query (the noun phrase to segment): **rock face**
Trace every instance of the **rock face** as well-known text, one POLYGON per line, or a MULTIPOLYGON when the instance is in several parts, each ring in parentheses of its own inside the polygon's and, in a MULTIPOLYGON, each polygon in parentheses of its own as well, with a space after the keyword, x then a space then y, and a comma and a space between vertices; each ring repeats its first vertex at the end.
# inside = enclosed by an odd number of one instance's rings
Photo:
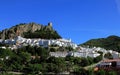
POLYGON ((21 23, 21 24, 11 27, 11 28, 0 31, 0 39, 11 39, 17 37, 15 36, 20 36, 24 37, 23 33, 25 32, 29 32, 27 31, 31 32, 35 32, 37 30, 42 30, 40 29, 49 30, 53 30, 52 25, 48 25, 51 23, 47 23, 49 24, 45 26, 45 25, 38 24, 34 23, 30 23, 26 24, 27 23, 21 23))

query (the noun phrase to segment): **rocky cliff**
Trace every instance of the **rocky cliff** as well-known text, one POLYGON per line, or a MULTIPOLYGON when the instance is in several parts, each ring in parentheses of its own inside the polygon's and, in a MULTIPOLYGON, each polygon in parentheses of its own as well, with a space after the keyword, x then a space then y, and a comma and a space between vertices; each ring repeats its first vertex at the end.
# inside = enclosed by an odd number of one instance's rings
POLYGON ((40 30, 49 31, 56 31, 54 30, 53 30, 52 25, 52 23, 48 23, 48 25, 37 24, 35 23, 31 23, 25 24, 27 23, 21 23, 21 24, 11 27, 11 28, 0 31, 0 39, 11 39, 17 37, 15 36, 20 36, 24 37, 24 33, 27 32, 33 33, 34 32, 40 30))

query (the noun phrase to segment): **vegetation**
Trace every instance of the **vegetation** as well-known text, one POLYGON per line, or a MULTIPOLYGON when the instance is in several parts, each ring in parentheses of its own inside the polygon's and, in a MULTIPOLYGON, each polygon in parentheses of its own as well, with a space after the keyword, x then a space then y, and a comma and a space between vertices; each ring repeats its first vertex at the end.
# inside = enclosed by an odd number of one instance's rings
POLYGON ((95 47, 93 46, 104 48, 108 50, 114 50, 120 52, 120 37, 116 36, 112 35, 114 36, 110 36, 106 38, 93 39, 88 41, 85 43, 81 44, 81 46, 86 46, 95 47))
POLYGON ((64 51, 62 52, 67 51, 75 51, 75 49, 73 49, 73 48, 69 46, 70 47, 49 47, 50 52, 53 52, 62 51, 60 52, 64 51))
POLYGON ((114 71, 106 71, 102 69, 97 71, 92 70, 94 69, 84 70, 86 69, 79 67, 81 68, 76 69, 74 73, 76 75, 116 75, 118 74, 114 71))
MULTIPOLYGON (((95 59, 96 58, 89 58, 91 57, 86 58, 74 57, 68 56, 64 58, 62 57, 57 57, 59 58, 49 56, 49 50, 48 48, 38 47, 37 46, 33 47, 29 46, 25 46, 25 47, 20 48, 16 50, 2 49, 0 49, 0 55, 2 59, 3 57, 3 60, 0 59, 0 67, 2 72, 6 72, 10 71, 17 72, 21 72, 27 74, 33 74, 48 73, 50 72, 55 73, 66 72, 64 71, 71 72, 75 72, 79 71, 80 66, 81 67, 84 67, 94 63, 96 62, 95 59), (8 60, 7 58, 6 60, 6 56, 9 56, 8 60)), ((0 74, 2 74, 1 72, 0 74)))
POLYGON ((24 32, 24 37, 27 38, 35 38, 48 39, 58 39, 62 37, 56 32, 58 31, 50 30, 40 29, 42 30, 38 30, 34 32, 27 31, 29 32, 24 32))
POLYGON ((113 59, 113 57, 111 53, 108 53, 104 55, 104 58, 111 59, 113 59))

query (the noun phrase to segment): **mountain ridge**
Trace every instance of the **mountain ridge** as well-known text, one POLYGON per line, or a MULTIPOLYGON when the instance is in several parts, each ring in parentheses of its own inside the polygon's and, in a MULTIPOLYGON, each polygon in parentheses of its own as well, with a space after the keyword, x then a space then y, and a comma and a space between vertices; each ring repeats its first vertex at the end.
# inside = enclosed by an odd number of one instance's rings
POLYGON ((104 49, 108 50, 112 50, 120 52, 120 37, 115 35, 110 35, 112 36, 109 36, 105 38, 101 38, 88 40, 88 41, 80 45, 83 46, 96 47, 106 48, 104 49))

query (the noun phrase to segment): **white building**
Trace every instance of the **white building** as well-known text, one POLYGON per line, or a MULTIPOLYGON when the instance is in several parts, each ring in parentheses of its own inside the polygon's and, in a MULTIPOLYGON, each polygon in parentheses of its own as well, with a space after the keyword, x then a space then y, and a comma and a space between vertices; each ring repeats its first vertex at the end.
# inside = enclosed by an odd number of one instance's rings
MULTIPOLYGON (((36 46, 34 45, 40 46, 47 47, 51 45, 57 45, 61 47, 66 47, 70 46, 74 48, 74 49, 77 48, 77 44, 71 42, 71 38, 70 40, 66 39, 56 39, 58 40, 50 39, 51 40, 47 39, 27 39, 20 36, 17 36, 16 38, 12 40, 10 39, 4 40, 4 43, 13 44, 20 45, 24 45, 28 44, 26 45, 36 46)), ((1 43, 3 40, 0 40, 1 43)))
POLYGON ((70 52, 69 54, 70 56, 79 57, 90 57, 94 58, 100 55, 99 53, 95 53, 83 52, 70 52))
POLYGON ((98 56, 100 56, 100 54, 98 53, 88 53, 88 56, 94 58, 98 56))
POLYGON ((50 52, 50 54, 49 52, 50 56, 59 57, 66 57, 68 54, 68 52, 50 52))
POLYGON ((26 41, 26 39, 20 36, 17 36, 14 40, 16 41, 14 42, 21 43, 22 43, 26 41))

